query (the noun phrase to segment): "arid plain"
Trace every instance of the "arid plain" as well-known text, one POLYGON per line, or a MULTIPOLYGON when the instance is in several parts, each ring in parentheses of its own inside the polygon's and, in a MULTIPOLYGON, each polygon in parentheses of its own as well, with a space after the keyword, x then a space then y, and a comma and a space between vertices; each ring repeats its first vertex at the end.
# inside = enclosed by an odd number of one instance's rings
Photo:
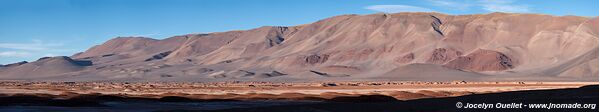
POLYGON ((260 82, 226 82, 208 83, 148 82, 136 82, 132 83, 118 82, 4 82, 0 83, 0 94, 10 95, 21 94, 30 94, 32 95, 41 94, 53 95, 66 98, 79 95, 91 94, 112 95, 131 97, 158 98, 169 96, 174 96, 205 100, 265 100, 269 99, 276 100, 324 100, 339 97, 370 95, 380 95, 389 96, 399 100, 407 100, 425 98, 430 98, 451 97, 476 94, 495 93, 514 91, 577 88, 588 85, 599 84, 596 82, 475 82, 455 81, 453 82, 330 82, 282 83, 260 82))

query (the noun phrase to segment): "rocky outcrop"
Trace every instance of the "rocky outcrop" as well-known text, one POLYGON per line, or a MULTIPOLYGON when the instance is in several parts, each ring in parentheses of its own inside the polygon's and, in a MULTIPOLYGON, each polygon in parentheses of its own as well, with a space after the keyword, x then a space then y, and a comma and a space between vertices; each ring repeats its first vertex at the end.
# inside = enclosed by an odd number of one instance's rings
POLYGON ((321 76, 328 76, 328 74, 326 73, 316 71, 312 70, 309 71, 311 72, 321 76))
POLYGON ((288 27, 277 26, 277 27, 272 28, 269 32, 266 37, 266 47, 271 47, 282 43, 285 39, 283 36, 284 36, 286 31, 288 31, 288 27))
MULTIPOLYGON (((71 64, 77 66, 92 66, 93 64, 94 63, 88 60, 75 60, 65 56, 59 56, 57 57, 47 57, 41 58, 37 61, 35 62, 42 62, 46 60, 50 62, 58 61, 62 63, 64 62, 61 61, 65 61, 64 63, 67 64, 71 64)), ((51 66, 53 65, 48 65, 51 66)))
POLYGON ((273 71, 269 73, 264 73, 258 74, 253 76, 253 78, 267 78, 281 76, 288 75, 277 71, 273 71))
POLYGON ((431 25, 434 31, 435 31, 442 36, 444 36, 444 35, 440 27, 443 23, 442 22, 439 18, 433 15, 430 15, 433 20, 433 22, 431 22, 431 25))
POLYGON ((430 57, 427 61, 428 63, 439 64, 445 64, 445 63, 450 61, 462 55, 463 54, 459 51, 453 50, 454 49, 444 48, 437 48, 432 52, 430 57))
POLYGON ((244 70, 239 70, 239 72, 243 73, 242 77, 247 77, 255 75, 255 73, 253 72, 248 71, 244 70))
POLYGON ((449 62, 444 66, 448 66, 446 67, 457 69, 471 71, 500 71, 510 69, 515 67, 513 62, 511 58, 504 54, 500 52, 480 49, 466 56, 463 56, 449 62))
POLYGON ((159 60, 164 58, 170 54, 171 53, 173 52, 171 51, 166 51, 168 52, 163 52, 152 56, 152 57, 145 60, 143 61, 148 61, 159 60))
POLYGON ((415 56, 414 53, 411 53, 407 54, 401 57, 398 57, 396 60, 396 62, 403 64, 411 62, 413 59, 414 61, 415 56))
POLYGON ((341 74, 332 74, 318 71, 312 70, 310 70, 310 72, 320 76, 327 77, 346 77, 351 75, 341 74))
POLYGON ((305 58, 305 62, 309 64, 312 64, 323 63, 328 60, 329 56, 330 55, 325 54, 321 55, 313 54, 314 55, 310 55, 305 58))

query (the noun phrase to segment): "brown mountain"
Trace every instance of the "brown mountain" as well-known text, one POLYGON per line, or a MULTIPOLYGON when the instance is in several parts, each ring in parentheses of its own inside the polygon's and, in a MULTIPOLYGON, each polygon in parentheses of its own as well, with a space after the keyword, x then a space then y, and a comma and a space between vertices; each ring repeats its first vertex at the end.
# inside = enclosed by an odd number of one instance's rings
POLYGON ((499 13, 468 15, 449 15, 437 13, 397 13, 393 14, 343 15, 329 18, 309 24, 287 27, 267 26, 249 30, 187 35, 177 36, 161 40, 139 37, 119 37, 70 57, 76 60, 90 60, 94 65, 71 67, 71 64, 42 64, 37 67, 55 66, 56 72, 25 72, 35 67, 20 67, 28 64, 0 68, 0 78, 7 79, 59 80, 142 80, 185 81, 261 80, 272 81, 358 80, 574 80, 578 81, 599 79, 599 23, 599 18, 590 18, 574 16, 554 16, 550 15, 499 13))
POLYGON ((74 73, 85 70, 87 66, 91 66, 93 62, 82 60, 74 60, 68 57, 64 56, 57 57, 45 57, 31 63, 21 62, 14 64, 11 66, 0 70, 0 75, 1 73, 3 78, 13 78, 17 79, 30 78, 39 78, 59 76, 65 76, 63 74, 74 73))

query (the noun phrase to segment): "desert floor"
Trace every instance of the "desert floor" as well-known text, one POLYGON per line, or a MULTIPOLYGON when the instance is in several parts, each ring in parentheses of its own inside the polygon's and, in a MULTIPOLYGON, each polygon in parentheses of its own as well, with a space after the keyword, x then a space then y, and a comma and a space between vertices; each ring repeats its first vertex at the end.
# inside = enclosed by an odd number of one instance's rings
POLYGON ((132 83, 126 82, 33 82, 5 81, 0 83, 0 94, 8 95, 21 94, 40 94, 53 95, 57 97, 72 97, 73 95, 86 94, 117 95, 131 97, 158 98, 166 96, 174 96, 205 100, 218 99, 251 100, 276 99, 283 100, 310 100, 329 99, 344 96, 375 95, 380 95, 389 96, 399 100, 406 100, 426 98, 452 97, 475 94, 494 93, 514 91, 555 89, 570 88, 576 88, 587 85, 599 84, 599 82, 467 82, 463 81, 443 82, 316 82, 294 83, 247 82, 226 82, 204 83, 178 82, 136 82, 132 83))

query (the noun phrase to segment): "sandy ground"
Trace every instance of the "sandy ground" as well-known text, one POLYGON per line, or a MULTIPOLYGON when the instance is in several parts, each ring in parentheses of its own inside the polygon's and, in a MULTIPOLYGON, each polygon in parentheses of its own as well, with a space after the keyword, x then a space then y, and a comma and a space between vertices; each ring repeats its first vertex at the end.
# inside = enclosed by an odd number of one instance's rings
POLYGON ((391 96, 397 99, 403 100, 436 97, 448 97, 475 94, 530 90, 554 89, 567 88, 576 88, 587 85, 599 84, 599 82, 473 82, 456 81, 452 82, 317 82, 295 83, 244 82, 193 83, 159 82, 118 83, 112 82, 0 82, 0 94, 44 94, 59 95, 67 93, 72 94, 95 94, 140 96, 144 97, 177 96, 190 97, 204 99, 241 99, 264 98, 273 98, 306 97, 310 96, 314 97, 329 98, 341 96, 364 95, 382 95, 391 96))

